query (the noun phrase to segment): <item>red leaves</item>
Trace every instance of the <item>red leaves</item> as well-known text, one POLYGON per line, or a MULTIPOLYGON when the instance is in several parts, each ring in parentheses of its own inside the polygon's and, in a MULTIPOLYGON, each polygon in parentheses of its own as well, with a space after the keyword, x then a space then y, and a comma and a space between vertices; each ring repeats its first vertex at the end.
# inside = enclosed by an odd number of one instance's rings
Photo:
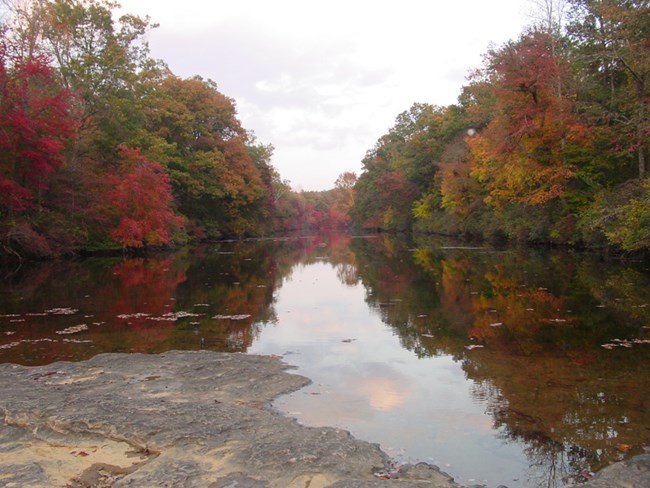
POLYGON ((42 57, 34 57, 26 60, 8 59, 4 52, 0 50, 0 147, 2 151, 0 158, 0 185, 3 189, 0 206, 10 212, 23 211, 30 207, 34 191, 48 188, 48 176, 63 164, 63 150, 67 141, 74 136, 77 125, 71 109, 71 94, 57 85, 53 77, 53 71, 42 57))
POLYGON ((125 146, 119 146, 122 166, 118 172, 109 176, 109 182, 113 188, 106 195, 112 213, 116 221, 116 226, 111 232, 111 237, 117 242, 126 247, 140 247, 148 245, 163 245, 171 242, 173 232, 182 226, 184 220, 175 213, 172 207, 173 200, 168 175, 160 164, 146 159, 138 149, 130 149, 125 146))

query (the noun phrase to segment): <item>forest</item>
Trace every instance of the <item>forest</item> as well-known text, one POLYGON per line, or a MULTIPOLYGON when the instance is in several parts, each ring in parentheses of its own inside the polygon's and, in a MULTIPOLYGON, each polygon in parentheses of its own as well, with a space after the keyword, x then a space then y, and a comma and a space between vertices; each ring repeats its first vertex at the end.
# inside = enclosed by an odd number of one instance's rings
POLYGON ((441 107, 417 102, 397 117, 395 124, 363 158, 363 170, 355 186, 356 194, 351 214, 356 225, 369 229, 439 233, 486 239, 502 239, 594 247, 613 247, 631 252, 650 248, 650 183, 648 175, 650 76, 650 3, 646 0, 571 0, 567 2, 540 1, 539 21, 515 40, 488 49, 482 66, 472 72, 454 105, 441 107))
POLYGON ((271 164, 273 146, 260 143, 238 120, 234 101, 219 91, 216 82, 197 76, 186 79, 175 76, 163 61, 152 59, 144 35, 155 26, 148 18, 127 15, 115 20, 116 3, 106 0, 34 0, 25 4, 5 2, 0 47, 0 247, 3 256, 40 258, 73 253, 178 245, 194 240, 265 235, 277 231, 299 230, 306 225, 345 225, 348 212, 335 203, 349 201, 350 183, 342 176, 343 189, 305 196, 293 191, 271 164))
POLYGON ((650 7, 647 0, 570 0, 562 12, 554 11, 549 0, 545 14, 516 40, 490 48, 461 91, 456 104, 443 107, 418 102, 398 116, 394 126, 366 153, 361 174, 342 173, 329 191, 296 193, 272 165, 273 145, 262 143, 238 121, 234 100, 219 91, 217 83, 198 75, 186 79, 176 76, 163 61, 151 58, 145 34, 157 26, 147 17, 124 15, 116 19, 117 4, 109 0, 33 0, 21 3, 5 2, 0 31, 0 256, 42 258, 75 253, 171 246, 198 240, 260 236, 289 231, 352 228, 390 232, 439 233, 485 239, 503 239, 639 251, 650 248, 650 183, 648 179, 650 44, 650 7))

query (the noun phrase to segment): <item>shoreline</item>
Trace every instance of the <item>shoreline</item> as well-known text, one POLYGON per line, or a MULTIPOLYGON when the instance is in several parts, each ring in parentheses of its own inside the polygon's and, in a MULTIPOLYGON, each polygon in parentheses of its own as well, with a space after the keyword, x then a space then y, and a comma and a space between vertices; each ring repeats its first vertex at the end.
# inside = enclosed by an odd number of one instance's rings
MULTIPOLYGON (((288 371, 290 367, 278 357, 203 351, 172 351, 156 355, 107 353, 82 362, 60 362, 34 367, 0 364, 0 413, 3 423, 0 433, 0 486, 43 487, 78 487, 175 486, 261 488, 326 488, 389 486, 453 488, 462 487, 436 467, 423 463, 394 468, 390 458, 375 444, 356 439, 347 431, 329 427, 307 427, 273 410, 269 405, 276 396, 294 391, 310 383, 309 379, 288 371)), ((617 480, 628 482, 619 486, 650 486, 650 453, 605 468, 583 487, 617 486, 617 480)))

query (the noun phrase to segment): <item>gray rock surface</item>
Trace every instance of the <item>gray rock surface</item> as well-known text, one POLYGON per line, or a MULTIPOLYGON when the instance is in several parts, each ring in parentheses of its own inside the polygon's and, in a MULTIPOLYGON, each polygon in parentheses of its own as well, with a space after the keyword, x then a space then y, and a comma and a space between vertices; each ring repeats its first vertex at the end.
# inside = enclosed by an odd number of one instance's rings
POLYGON ((288 372, 279 358, 226 353, 173 351, 158 355, 128 354, 103 354, 78 364, 61 362, 39 367, 26 367, 10 364, 0 364, 0 487, 132 487, 291 488, 399 486, 404 487, 457 487, 453 480, 432 466, 418 465, 397 474, 391 473, 390 460, 376 445, 354 439, 347 431, 331 428, 309 428, 271 411, 268 403, 277 395, 301 388, 310 380, 288 372), (379 480, 387 472, 400 480, 379 480))
POLYGON ((634 457, 628 460, 616 463, 607 467, 600 471, 588 482, 578 485, 574 485, 573 488, 650 488, 650 454, 642 454, 634 457))

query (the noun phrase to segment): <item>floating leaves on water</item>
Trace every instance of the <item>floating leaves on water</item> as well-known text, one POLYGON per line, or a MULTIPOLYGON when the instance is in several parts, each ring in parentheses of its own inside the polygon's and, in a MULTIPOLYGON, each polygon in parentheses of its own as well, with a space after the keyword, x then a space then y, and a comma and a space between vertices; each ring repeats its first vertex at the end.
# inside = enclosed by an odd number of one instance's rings
POLYGON ((238 315, 216 315, 212 317, 213 319, 222 320, 243 320, 251 317, 251 315, 249 314, 240 314, 238 315))
POLYGON ((141 318, 145 318, 150 316, 150 314, 144 313, 134 313, 130 314, 121 314, 116 317, 122 319, 141 318))
POLYGON ((70 308, 62 308, 56 307, 58 308, 53 308, 45 311, 45 313, 57 315, 71 315, 76 313, 80 310, 76 309, 70 308))
POLYGON ((56 333, 61 335, 66 334, 72 334, 80 332, 86 330, 88 330, 88 326, 85 324, 77 324, 79 325, 72 326, 62 330, 56 331, 56 333))
POLYGON ((618 347, 632 348, 634 346, 632 345, 650 344, 650 339, 635 339, 629 340, 613 339, 610 343, 603 344, 600 346, 606 349, 611 350, 618 347))
POLYGON ((157 317, 147 316, 145 320, 160 321, 176 321, 179 319, 189 317, 198 317, 206 314, 199 314, 182 311, 176 312, 169 312, 157 317))
POLYGON ((41 339, 23 339, 23 340, 10 343, 2 345, 0 345, 0 350, 12 348, 24 343, 28 343, 49 342, 60 342, 57 340, 48 338, 45 338, 41 339))

